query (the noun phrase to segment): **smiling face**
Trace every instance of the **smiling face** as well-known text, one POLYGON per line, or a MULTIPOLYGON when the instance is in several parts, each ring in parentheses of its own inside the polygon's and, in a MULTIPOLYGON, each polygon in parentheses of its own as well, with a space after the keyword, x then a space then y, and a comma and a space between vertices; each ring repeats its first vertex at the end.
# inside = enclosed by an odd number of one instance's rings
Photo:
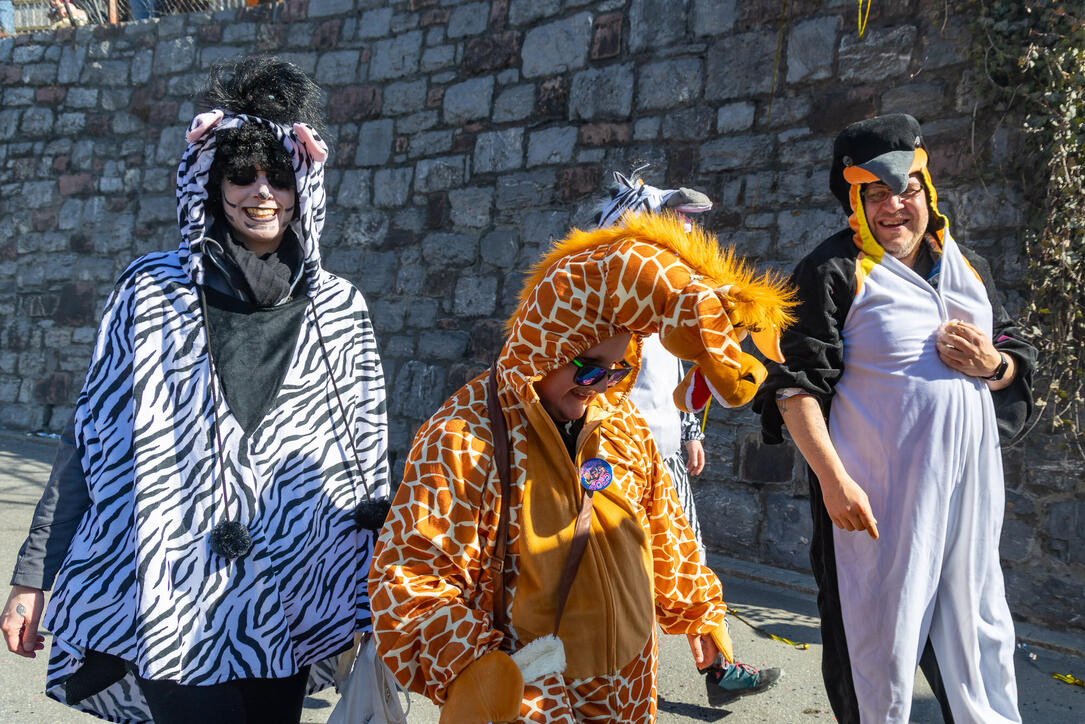
POLYGON ((295 195, 293 180, 282 172, 269 175, 261 166, 254 166, 243 172, 234 172, 224 178, 221 185, 223 212, 234 236, 250 250, 261 255, 275 251, 280 244, 287 228, 294 215, 295 195))
MULTIPOLYGON (((548 374, 533 384, 546 411, 557 424, 578 419, 584 415, 591 399, 606 391, 608 375, 604 375, 594 384, 590 386, 577 385, 574 378, 579 368, 571 361, 548 374)), ((616 367, 622 359, 631 338, 630 334, 626 333, 611 337, 588 349, 576 358, 585 365, 595 365, 607 368, 616 367)))
POLYGON ((919 242, 926 232, 929 220, 927 195, 918 173, 910 177, 908 187, 902 195, 895 195, 882 183, 869 183, 862 192, 864 211, 873 235, 886 252, 909 266, 914 262, 919 242))

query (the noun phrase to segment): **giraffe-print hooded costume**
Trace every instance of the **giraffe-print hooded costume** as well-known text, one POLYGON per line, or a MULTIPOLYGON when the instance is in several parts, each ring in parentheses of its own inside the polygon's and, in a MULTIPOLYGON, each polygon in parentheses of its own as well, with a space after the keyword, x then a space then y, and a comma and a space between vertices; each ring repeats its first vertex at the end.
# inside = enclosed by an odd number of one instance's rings
POLYGON ((491 613, 495 588, 490 566, 495 547, 501 496, 486 405, 486 375, 478 376, 449 399, 417 433, 397 495, 377 546, 369 580, 377 650, 401 683, 446 706, 442 720, 481 721, 568 722, 651 722, 655 715, 656 623, 668 634, 708 634, 730 656, 720 582, 700 561, 697 547, 646 424, 627 398, 633 374, 589 403, 574 462, 532 384, 598 343, 621 333, 633 333, 625 361, 637 365, 641 335, 657 333, 671 352, 698 365, 713 389, 732 405, 748 401, 757 387, 758 363, 740 350, 735 323, 769 329, 787 324, 788 293, 775 278, 757 276, 698 229, 686 234, 681 219, 667 215, 630 215, 620 227, 573 233, 539 263, 527 282, 496 367, 500 400, 507 422, 512 471, 508 564, 513 572, 507 600, 509 631, 495 631, 491 613), (604 458, 613 468, 613 484, 594 494, 588 546, 571 589, 558 632, 568 661, 563 673, 525 678, 507 654, 551 633, 558 581, 566 559, 581 498, 577 468, 589 458, 604 458))

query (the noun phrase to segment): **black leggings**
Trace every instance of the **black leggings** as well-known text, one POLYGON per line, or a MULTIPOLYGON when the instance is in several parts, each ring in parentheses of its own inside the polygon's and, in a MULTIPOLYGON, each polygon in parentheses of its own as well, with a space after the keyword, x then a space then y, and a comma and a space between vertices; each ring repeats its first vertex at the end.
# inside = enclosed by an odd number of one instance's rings
POLYGON ((310 669, 306 665, 295 675, 285 678, 267 678, 239 679, 208 686, 181 685, 175 682, 143 679, 137 676, 137 682, 146 700, 155 724, 299 724, 310 669))

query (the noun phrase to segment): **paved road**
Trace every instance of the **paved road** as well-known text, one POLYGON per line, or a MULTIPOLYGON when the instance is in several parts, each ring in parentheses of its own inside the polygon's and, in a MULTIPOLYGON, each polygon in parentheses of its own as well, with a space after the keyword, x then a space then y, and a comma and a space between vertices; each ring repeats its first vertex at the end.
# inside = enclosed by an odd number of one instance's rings
MULTIPOLYGON (((719 570, 733 572, 723 575, 726 599, 737 613, 776 635, 810 644, 809 650, 799 650, 761 636, 745 624, 732 619, 731 629, 739 659, 757 666, 781 666, 785 674, 778 686, 762 695, 741 699, 725 708, 708 707, 703 680, 694 669, 684 637, 664 636, 661 643, 659 722, 725 722, 729 724, 801 724, 834 721, 820 680, 820 641, 814 596, 808 591, 809 580, 803 576, 715 556, 709 560, 719 570)), ((0 571, 10 571, 47 475, 53 452, 53 444, 0 433, 0 571)), ((1079 724, 1085 720, 1085 690, 1051 679, 1052 670, 1085 678, 1085 659, 1033 646, 1019 651, 1017 663, 1018 684, 1023 720, 1031 724, 1079 724), (1028 659, 1028 652, 1035 652, 1036 660, 1028 659)), ((96 721, 43 697, 45 656, 29 661, 3 651, 0 655, 0 721, 27 724, 61 724, 96 721)), ((910 721, 927 724, 941 721, 936 702, 920 674, 910 721)), ((324 724, 337 696, 328 690, 306 700, 303 723, 324 724)), ((438 709, 420 697, 412 695, 411 724, 437 724, 438 709)), ((1033 638, 1050 639, 1080 653, 1085 650, 1080 637, 1028 628, 1033 638)))

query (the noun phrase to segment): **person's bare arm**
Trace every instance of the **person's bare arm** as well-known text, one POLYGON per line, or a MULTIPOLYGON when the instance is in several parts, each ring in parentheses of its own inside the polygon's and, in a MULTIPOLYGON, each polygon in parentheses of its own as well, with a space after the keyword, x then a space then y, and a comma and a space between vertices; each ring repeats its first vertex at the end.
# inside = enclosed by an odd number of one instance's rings
POLYGON ((818 401, 814 396, 807 394, 798 394, 777 401, 777 405, 792 439, 819 480, 826 509, 834 525, 848 531, 866 531, 874 539, 878 538, 877 522, 872 513, 867 495, 860 486, 847 472, 832 442, 818 401))

